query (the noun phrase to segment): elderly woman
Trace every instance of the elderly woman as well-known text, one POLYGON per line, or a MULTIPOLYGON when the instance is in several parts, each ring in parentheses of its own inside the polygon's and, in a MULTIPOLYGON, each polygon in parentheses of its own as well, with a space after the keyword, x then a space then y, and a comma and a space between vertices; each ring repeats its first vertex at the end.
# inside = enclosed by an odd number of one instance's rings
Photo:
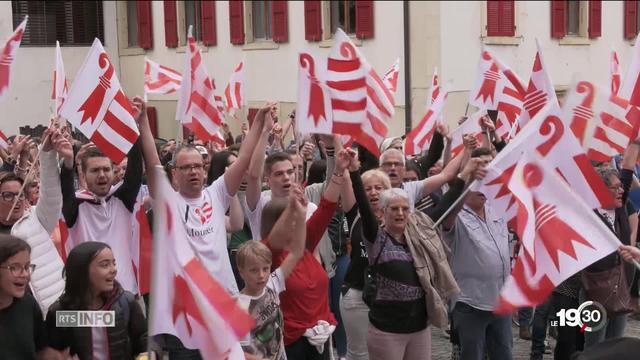
POLYGON ((347 220, 350 231, 350 240, 351 244, 350 263, 344 281, 340 303, 340 309, 347 337, 347 360, 368 360, 367 341, 367 332, 369 308, 362 299, 365 271, 369 263, 363 232, 362 216, 375 219, 376 226, 381 222, 382 212, 380 205, 380 196, 383 191, 391 188, 390 180, 386 174, 379 170, 367 170, 360 178, 359 170, 359 162, 355 159, 350 168, 350 176, 355 197, 357 202, 368 202, 370 206, 363 210, 371 213, 360 216, 358 206, 353 205, 346 213, 347 220))
MULTIPOLYGON (((363 242, 367 253, 369 266, 374 266, 377 274, 377 293, 370 303, 367 345, 370 360, 395 360, 430 359, 431 347, 431 337, 427 322, 428 318, 425 294, 414 265, 414 259, 404 236, 411 210, 408 196, 404 190, 395 188, 378 192, 384 188, 384 180, 380 181, 377 189, 369 188, 369 195, 367 200, 356 169, 350 168, 355 193, 362 223, 362 235, 366 241, 363 242), (372 208, 378 208, 380 223, 372 208)), ((460 174, 452 183, 450 188, 431 216, 435 222, 464 190, 466 182, 476 170, 478 162, 469 162, 460 174)), ((372 179, 370 185, 376 182, 372 179)))

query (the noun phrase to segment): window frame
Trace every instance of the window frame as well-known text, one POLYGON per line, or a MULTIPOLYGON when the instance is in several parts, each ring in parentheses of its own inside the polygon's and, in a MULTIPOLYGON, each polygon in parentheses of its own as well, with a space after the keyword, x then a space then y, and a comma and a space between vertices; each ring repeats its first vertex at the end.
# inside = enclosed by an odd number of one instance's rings
MULTIPOLYGON (((329 27, 331 36, 333 36, 334 31, 333 30, 334 26, 333 22, 332 9, 331 5, 335 1, 327 1, 329 8, 328 14, 329 20, 329 27)), ((354 1, 354 13, 355 11, 355 0, 341 0, 344 2, 343 4, 345 16, 345 23, 348 27, 350 20, 348 4, 349 6, 348 1, 354 1)), ((353 28, 350 32, 344 29, 345 33, 350 36, 352 35, 356 36, 356 18, 354 17, 354 21, 353 28)))
MULTIPOLYGON (((557 40, 560 45, 590 45, 594 39, 589 38, 589 0, 574 0, 579 2, 578 27, 579 31, 577 35, 572 34, 568 34, 568 20, 565 29, 565 35, 561 38, 557 40)), ((566 3, 565 10, 568 14, 569 5, 568 4, 570 0, 564 0, 566 3)), ((566 13, 565 16, 569 16, 566 13)))
POLYGON ((273 26, 272 9, 273 3, 267 8, 267 1, 263 0, 258 0, 264 2, 263 11, 263 22, 264 26, 265 38, 256 38, 255 34, 256 26, 256 21, 257 17, 254 13, 254 6, 257 1, 253 0, 255 1, 251 1, 251 38, 256 42, 269 41, 273 41, 273 26), (266 36, 268 31, 268 37, 266 36))
MULTIPOLYGON (((129 56, 142 55, 146 53, 146 50, 141 48, 138 43, 132 47, 129 46, 129 41, 128 29, 129 23, 127 6, 129 2, 135 3, 135 1, 127 0, 129 1, 120 1, 116 2, 116 12, 117 24, 118 38, 119 56, 129 56)), ((136 27, 137 25, 137 18, 136 20, 136 27)))
POLYGON ((520 32, 519 21, 520 21, 519 14, 522 5, 520 1, 514 1, 514 36, 488 36, 488 8, 486 0, 483 0, 478 3, 481 8, 481 40, 483 44, 492 45, 519 46, 523 41, 523 36, 520 32))
MULTIPOLYGON (((100 3, 100 10, 101 14, 96 14, 96 19, 100 19, 99 24, 96 24, 97 34, 89 38, 91 40, 84 43, 67 42, 57 38, 58 34, 56 30, 56 38, 51 43, 35 44, 29 44, 26 36, 24 37, 20 47, 32 47, 36 48, 41 47, 56 47, 56 41, 60 41, 60 45, 66 47, 91 47, 94 37, 99 38, 104 44, 105 40, 105 24, 104 19, 105 9, 104 2, 100 1, 95 1, 96 4, 100 3)), ((23 17, 17 20, 16 16, 23 15, 29 15, 27 10, 27 14, 22 14, 19 7, 15 10, 12 2, 8 2, 11 10, 11 20, 12 32, 24 19, 23 17)), ((65 32, 68 33, 67 17, 65 16, 64 22, 65 26, 65 32)), ((72 6, 74 5, 71 3, 61 3, 65 5, 72 6)), ((27 27, 27 33, 31 29, 28 22, 27 27)), ((16 1, 17 5, 21 2, 30 2, 28 1, 16 1)), ((46 41, 47 33, 46 31, 43 36, 46 41)), ((73 32, 73 37, 79 35, 75 32, 73 32)), ((31 18, 32 20, 36 14, 31 14, 31 18)), ((70 13, 73 15, 73 6, 70 13)), ((65 15, 67 15, 65 9, 65 15)))
MULTIPOLYGON (((321 31, 322 33, 321 40, 318 44, 319 47, 324 48, 331 48, 333 45, 333 34, 331 24, 331 1, 321 0, 321 21, 322 27, 321 31)), ((362 46, 363 42, 363 39, 358 38, 355 33, 355 28, 353 34, 347 34, 353 43, 358 47, 362 46)), ((356 20, 357 23, 357 17, 356 20)))

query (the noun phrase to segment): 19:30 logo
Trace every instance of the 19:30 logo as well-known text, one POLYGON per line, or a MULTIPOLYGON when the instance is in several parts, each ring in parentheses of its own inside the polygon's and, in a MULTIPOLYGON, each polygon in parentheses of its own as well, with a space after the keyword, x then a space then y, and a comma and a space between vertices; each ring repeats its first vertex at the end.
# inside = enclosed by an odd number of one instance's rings
POLYGON ((606 311, 602 305, 597 302, 591 301, 586 301, 580 305, 577 309, 562 309, 556 313, 558 320, 551 323, 553 324, 551 325, 560 326, 580 327, 581 332, 590 332, 597 331, 603 328, 606 323, 607 318, 606 311))

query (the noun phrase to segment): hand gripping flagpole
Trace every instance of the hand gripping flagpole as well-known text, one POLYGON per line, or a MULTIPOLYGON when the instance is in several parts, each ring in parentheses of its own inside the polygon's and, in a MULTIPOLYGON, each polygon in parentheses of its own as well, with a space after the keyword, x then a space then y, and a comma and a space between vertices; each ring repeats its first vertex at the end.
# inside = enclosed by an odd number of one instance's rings
MULTIPOLYGON (((28 180, 32 175, 41 153, 43 147, 47 145, 47 142, 51 136, 47 136, 44 140, 42 144, 38 149, 36 156, 27 173, 18 194, 14 199, 13 203, 5 220, 5 222, 9 220, 14 210, 14 209, 23 193, 26 186, 28 182, 28 180)), ((50 119, 49 129, 50 129, 54 119, 50 119)))
POLYGON ((471 185, 476 182, 475 181, 474 179, 474 181, 470 186, 466 188, 458 198, 432 226, 432 229, 434 229, 442 223, 442 221, 448 217, 451 212, 455 209, 471 190, 471 185))

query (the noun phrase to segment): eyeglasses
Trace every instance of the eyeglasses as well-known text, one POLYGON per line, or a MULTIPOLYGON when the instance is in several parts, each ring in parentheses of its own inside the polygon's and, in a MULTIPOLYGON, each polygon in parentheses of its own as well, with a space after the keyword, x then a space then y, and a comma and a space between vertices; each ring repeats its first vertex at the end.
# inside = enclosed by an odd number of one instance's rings
POLYGON ((182 172, 187 173, 193 170, 200 171, 202 171, 204 167, 204 165, 202 164, 193 164, 189 165, 177 166, 176 168, 182 172))
POLYGON ((623 189, 623 185, 621 183, 619 184, 614 184, 607 187, 612 191, 618 191, 623 189))
MULTIPOLYGON (((7 191, 0 193, 1 198, 5 201, 8 202, 10 202, 14 200, 17 195, 18 197, 18 193, 7 191)), ((20 199, 24 199, 24 194, 23 192, 20 196, 20 199)))
POLYGON ((35 270, 36 266, 35 264, 29 264, 25 266, 22 266, 18 264, 11 264, 13 265, 4 266, 0 267, 0 269, 5 269, 9 270, 12 275, 16 277, 22 275, 23 271, 30 275, 35 270))

